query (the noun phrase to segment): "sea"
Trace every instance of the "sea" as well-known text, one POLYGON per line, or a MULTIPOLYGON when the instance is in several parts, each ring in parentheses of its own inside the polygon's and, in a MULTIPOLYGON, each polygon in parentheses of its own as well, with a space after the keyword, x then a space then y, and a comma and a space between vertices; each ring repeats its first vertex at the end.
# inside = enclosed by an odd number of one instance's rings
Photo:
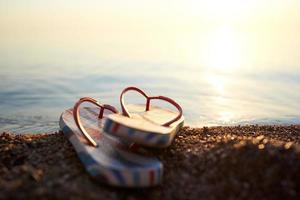
MULTIPOLYGON (((0 132, 6 131, 19 134, 28 133, 51 133, 59 130, 58 122, 62 111, 73 107, 80 97, 92 97, 104 104, 110 104, 120 109, 119 97, 122 90, 130 85, 140 88, 150 95, 162 95, 173 99, 182 106, 185 119, 185 125, 193 127, 214 126, 230 126, 250 124, 300 124, 300 5, 299 1, 203 1, 136 1, 87 1, 79 0, 75 2, 53 1, 0 1, 0 132)), ((144 99, 132 92, 126 95, 126 103, 145 103, 144 99)), ((168 107, 166 103, 154 100, 153 105, 168 107)))
MULTIPOLYGON (((148 95, 160 95, 172 98, 182 106, 185 118, 185 125, 194 127, 211 126, 227 126, 251 124, 278 124, 283 125, 300 123, 300 73, 293 71, 277 71, 269 70, 265 71, 235 72, 230 73, 215 71, 209 71, 195 67, 189 67, 164 63, 102 63, 97 65, 81 66, 51 66, 47 65, 33 66, 23 66, 1 67, 0 74, 0 132, 6 131, 17 133, 51 133, 59 130, 58 120, 64 110, 71 108, 80 97, 88 96, 96 99, 101 103, 110 104, 120 109, 119 97, 122 90, 129 86, 141 87, 148 95)), ((131 93, 126 96, 126 103, 144 103, 143 98, 131 93)), ((153 102, 154 105, 167 106, 159 102, 153 102)))

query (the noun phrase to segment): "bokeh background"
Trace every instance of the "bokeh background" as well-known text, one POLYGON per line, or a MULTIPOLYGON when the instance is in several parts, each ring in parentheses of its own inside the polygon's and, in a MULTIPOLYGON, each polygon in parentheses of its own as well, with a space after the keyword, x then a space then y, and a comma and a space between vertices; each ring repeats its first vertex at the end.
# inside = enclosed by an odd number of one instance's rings
POLYGON ((268 124, 289 124, 300 123, 300 13, 300 1, 294 0, 248 0, 243 1, 233 0, 224 1, 210 0, 171 1, 145 0, 118 1, 86 0, 69 1, 49 0, 44 1, 30 0, 0 0, 0 129, 19 133, 32 132, 49 132, 57 130, 60 113, 74 104, 79 97, 88 96, 96 98, 103 102, 119 106, 118 97, 124 87, 132 85, 137 86, 152 94, 158 94, 174 98, 183 106, 187 124, 191 126, 232 125, 249 123, 268 124))

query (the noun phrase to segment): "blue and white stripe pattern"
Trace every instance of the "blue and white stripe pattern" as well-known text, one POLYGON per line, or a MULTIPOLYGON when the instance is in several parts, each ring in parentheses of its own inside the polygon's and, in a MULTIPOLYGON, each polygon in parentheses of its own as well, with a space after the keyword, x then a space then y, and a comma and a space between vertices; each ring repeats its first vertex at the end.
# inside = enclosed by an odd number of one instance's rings
POLYGON ((109 134, 115 136, 119 137, 126 140, 142 145, 146 146, 151 147, 163 148, 169 146, 172 142, 176 134, 182 127, 184 123, 183 119, 176 127, 174 127, 170 132, 170 133, 163 134, 139 129, 133 128, 117 122, 112 119, 113 118, 108 117, 104 125, 104 131, 109 134))
POLYGON ((98 145, 98 147, 94 147, 89 145, 78 129, 73 118, 72 109, 67 110, 62 113, 59 124, 62 131, 72 144, 85 168, 92 177, 104 183, 115 186, 128 187, 146 187, 158 185, 162 182, 163 168, 161 162, 156 158, 147 156, 131 151, 127 145, 118 138, 105 134, 101 128, 103 122, 97 118, 98 108, 92 109, 83 108, 80 115, 83 124, 86 128, 91 136, 94 138, 98 145))

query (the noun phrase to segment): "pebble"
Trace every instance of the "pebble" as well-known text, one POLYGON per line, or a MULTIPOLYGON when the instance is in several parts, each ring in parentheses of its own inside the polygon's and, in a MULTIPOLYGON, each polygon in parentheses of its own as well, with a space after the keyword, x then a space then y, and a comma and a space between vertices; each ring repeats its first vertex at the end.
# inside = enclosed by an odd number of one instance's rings
POLYGON ((149 155, 155 155, 161 160, 164 166, 163 184, 157 187, 145 189, 125 189, 110 187, 100 184, 91 179, 84 169, 74 150, 65 137, 60 133, 49 134, 23 135, 18 136, 11 133, 0 133, 0 199, 42 199, 46 197, 50 199, 157 199, 265 199, 300 199, 299 189, 300 181, 299 173, 300 169, 300 125, 284 126, 266 126, 248 125, 232 127, 211 127, 195 128, 185 127, 179 132, 171 146, 165 149, 148 151, 149 155))

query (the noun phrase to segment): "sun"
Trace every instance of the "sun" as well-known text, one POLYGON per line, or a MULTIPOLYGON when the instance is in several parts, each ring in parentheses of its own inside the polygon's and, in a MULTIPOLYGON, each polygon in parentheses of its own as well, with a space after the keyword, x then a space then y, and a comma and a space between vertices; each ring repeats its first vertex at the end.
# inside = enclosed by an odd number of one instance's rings
POLYGON ((241 66, 241 50, 237 35, 230 27, 223 26, 216 29, 211 35, 208 40, 207 45, 207 49, 205 58, 204 65, 211 69, 220 70, 227 70, 227 71, 235 69, 241 66))

